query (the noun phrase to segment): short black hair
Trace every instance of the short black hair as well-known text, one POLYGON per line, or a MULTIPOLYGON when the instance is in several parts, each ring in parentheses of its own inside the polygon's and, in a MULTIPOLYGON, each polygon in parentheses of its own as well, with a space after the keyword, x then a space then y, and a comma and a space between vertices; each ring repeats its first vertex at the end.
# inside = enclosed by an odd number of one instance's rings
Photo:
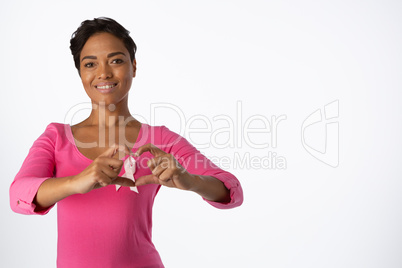
POLYGON ((80 74, 80 55, 83 48, 85 44, 90 37, 95 34, 104 32, 112 34, 118 38, 122 40, 130 55, 131 62, 134 63, 135 55, 137 48, 136 44, 130 36, 130 32, 126 29, 120 24, 114 20, 110 18, 104 17, 99 17, 92 20, 84 20, 81 24, 77 29, 72 35, 70 41, 70 46, 71 52, 73 56, 75 65, 80 74))

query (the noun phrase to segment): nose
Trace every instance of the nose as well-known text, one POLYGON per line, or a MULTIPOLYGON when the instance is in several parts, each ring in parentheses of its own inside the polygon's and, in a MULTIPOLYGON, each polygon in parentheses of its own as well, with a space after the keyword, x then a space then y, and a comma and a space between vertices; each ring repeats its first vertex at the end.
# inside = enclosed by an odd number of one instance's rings
POLYGON ((106 80, 111 78, 112 76, 112 71, 109 65, 107 64, 100 64, 97 71, 98 71, 97 73, 98 79, 102 80, 106 80))

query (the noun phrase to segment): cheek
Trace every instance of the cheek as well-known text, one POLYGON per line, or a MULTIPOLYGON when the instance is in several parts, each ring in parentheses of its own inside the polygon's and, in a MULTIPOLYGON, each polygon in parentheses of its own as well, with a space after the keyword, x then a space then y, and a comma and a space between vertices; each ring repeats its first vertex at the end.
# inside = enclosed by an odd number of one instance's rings
POLYGON ((84 73, 85 74, 81 74, 81 80, 84 87, 87 88, 87 87, 89 88, 91 84, 92 79, 91 78, 88 74, 84 73))
POLYGON ((131 86, 132 80, 132 71, 130 70, 126 70, 121 72, 121 76, 119 77, 123 77, 124 84, 129 86, 130 84, 131 86))
POLYGON ((130 90, 132 83, 132 81, 133 77, 129 76, 127 76, 126 83, 127 90, 130 90))

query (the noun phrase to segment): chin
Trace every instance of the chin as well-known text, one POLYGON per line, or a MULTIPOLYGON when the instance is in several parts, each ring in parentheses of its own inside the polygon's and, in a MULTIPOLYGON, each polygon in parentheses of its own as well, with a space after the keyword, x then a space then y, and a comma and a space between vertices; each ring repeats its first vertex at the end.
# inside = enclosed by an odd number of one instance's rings
POLYGON ((118 105, 124 103, 124 98, 118 98, 120 99, 112 98, 91 98, 91 102, 96 105, 100 105, 104 106, 113 105, 117 106, 118 105))

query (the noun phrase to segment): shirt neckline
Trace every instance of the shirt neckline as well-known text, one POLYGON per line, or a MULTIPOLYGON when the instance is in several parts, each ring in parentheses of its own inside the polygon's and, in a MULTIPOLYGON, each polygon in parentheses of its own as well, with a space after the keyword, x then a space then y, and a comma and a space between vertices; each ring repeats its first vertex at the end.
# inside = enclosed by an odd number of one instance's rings
MULTIPOLYGON (((93 162, 94 160, 91 159, 82 154, 79 150, 76 144, 75 139, 73 135, 71 125, 67 124, 66 125, 65 129, 67 129, 67 137, 74 149, 79 156, 87 161, 93 162)), ((139 149, 138 148, 138 141, 141 141, 142 139, 143 132, 143 128, 146 127, 144 123, 143 124, 142 122, 140 127, 139 132, 132 148, 130 148, 131 152, 135 148, 139 149)))

